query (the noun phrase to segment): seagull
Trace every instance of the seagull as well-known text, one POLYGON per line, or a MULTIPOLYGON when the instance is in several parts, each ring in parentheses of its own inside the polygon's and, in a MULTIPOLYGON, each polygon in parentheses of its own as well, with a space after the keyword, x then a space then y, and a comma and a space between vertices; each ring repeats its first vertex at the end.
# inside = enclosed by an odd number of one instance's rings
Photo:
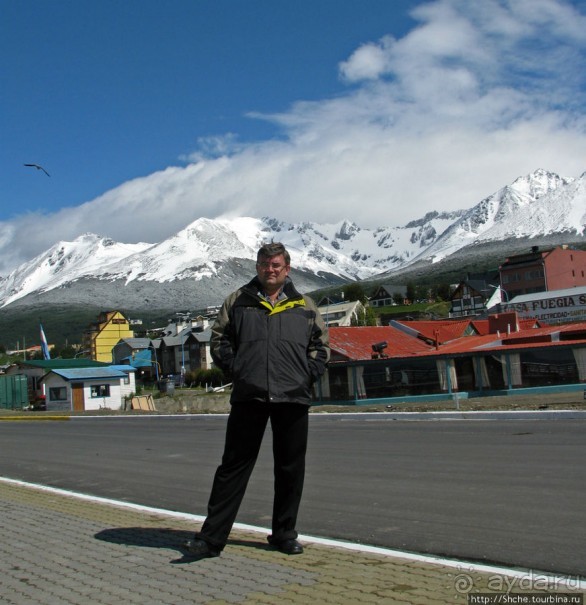
POLYGON ((38 170, 42 170, 46 175, 50 177, 49 173, 41 166, 37 164, 32 163, 30 164, 24 164, 24 166, 29 167, 34 167, 38 170))

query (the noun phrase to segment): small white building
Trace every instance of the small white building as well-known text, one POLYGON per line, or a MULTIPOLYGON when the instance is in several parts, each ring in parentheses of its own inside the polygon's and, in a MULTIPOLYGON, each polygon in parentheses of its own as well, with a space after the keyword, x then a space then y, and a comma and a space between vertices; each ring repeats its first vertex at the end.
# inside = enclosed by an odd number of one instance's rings
POLYGON ((41 379, 45 392, 46 409, 50 411, 65 410, 78 411, 108 409, 123 409, 124 398, 135 391, 134 367, 126 366, 124 371, 111 366, 94 368, 53 369, 41 379))

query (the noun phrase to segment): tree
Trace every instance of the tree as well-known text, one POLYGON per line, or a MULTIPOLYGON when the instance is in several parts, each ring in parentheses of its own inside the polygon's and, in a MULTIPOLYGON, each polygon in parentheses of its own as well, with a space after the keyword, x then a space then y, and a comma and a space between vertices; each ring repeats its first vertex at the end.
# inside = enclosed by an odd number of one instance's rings
POLYGON ((411 303, 415 302, 416 298, 416 287, 414 283, 409 281, 406 285, 406 297, 411 303))
POLYGON ((403 294, 399 292, 395 292, 392 296, 393 302, 397 305, 402 305, 404 304, 404 300, 405 298, 403 294))
POLYGON ((377 317, 375 312, 371 307, 367 306, 360 309, 357 313, 352 316, 351 321, 351 326, 377 326, 377 317))
POLYGON ((452 292, 451 287, 448 283, 441 283, 433 286, 432 289, 432 296, 437 300, 446 301, 450 300, 452 292))
POLYGON ((357 283, 347 284, 343 289, 344 297, 346 301, 359 301, 364 304, 367 300, 367 297, 361 284, 357 283))
POLYGON ((427 301, 430 296, 430 289, 428 285, 418 284, 415 288, 415 300, 420 301, 427 301))
POLYGON ((367 306, 365 312, 365 325, 370 326, 374 326, 378 325, 378 318, 373 308, 369 306, 367 306))
POLYGON ((71 345, 66 345, 58 352, 58 356, 63 359, 70 359, 75 358, 76 352, 77 352, 75 348, 71 345))

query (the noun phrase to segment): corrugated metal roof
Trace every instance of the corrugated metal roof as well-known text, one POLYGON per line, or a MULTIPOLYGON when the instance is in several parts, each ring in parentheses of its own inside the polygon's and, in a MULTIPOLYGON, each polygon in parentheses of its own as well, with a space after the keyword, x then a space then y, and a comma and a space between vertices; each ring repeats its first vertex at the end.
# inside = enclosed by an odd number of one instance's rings
MULTIPOLYGON (((469 322, 478 335, 485 335, 490 333, 489 323, 489 319, 474 319, 469 322)), ((518 319, 518 323, 521 330, 526 330, 541 326, 540 322, 535 319, 518 319)))
POLYGON ((445 343, 465 335, 471 324, 470 319, 458 319, 456 320, 401 320, 396 322, 404 325, 416 331, 423 337, 432 342, 445 343))
POLYGON ((545 326, 538 328, 525 329, 509 334, 504 333, 498 334, 493 333, 480 336, 465 337, 441 346, 432 353, 437 354, 466 354, 493 351, 501 352, 525 349, 550 348, 575 344, 586 345, 586 321, 581 323, 550 326, 545 326))
POLYGON ((141 349, 134 352, 132 356, 125 358, 128 359, 131 366, 135 368, 139 368, 151 366, 153 365, 152 353, 151 349, 141 349))
POLYGON ((126 364, 112 364, 110 367, 116 370, 127 373, 132 372, 136 372, 136 368, 134 366, 126 364))
POLYGON ((396 328, 389 326, 379 327, 331 327, 329 331, 332 354, 332 360, 362 360, 371 359, 373 352, 372 345, 386 340, 387 344, 384 353, 390 357, 403 357, 415 355, 419 352, 430 350, 430 345, 419 339, 409 335, 396 328))
POLYGON ((60 369, 55 369, 50 372, 56 374, 69 381, 74 380, 93 380, 108 379, 125 378, 126 374, 119 370, 114 369, 110 366, 100 368, 82 368, 60 369))
POLYGON ((586 346, 586 322, 533 328, 534 322, 523 322, 527 325, 518 332, 495 334, 497 333, 463 336, 438 346, 428 344, 416 336, 408 334, 390 326, 386 327, 334 327, 329 329, 332 354, 332 362, 341 361, 363 361, 372 359, 372 345, 385 340, 388 344, 383 352, 390 358, 403 358, 456 355, 495 351, 501 352, 525 349, 546 348, 573 345, 586 346))
POLYGON ((41 368, 49 370, 58 369, 76 368, 95 367, 106 367, 110 365, 109 363, 96 361, 91 359, 83 358, 78 358, 74 359, 62 359, 40 360, 30 360, 19 362, 20 363, 28 366, 41 368))

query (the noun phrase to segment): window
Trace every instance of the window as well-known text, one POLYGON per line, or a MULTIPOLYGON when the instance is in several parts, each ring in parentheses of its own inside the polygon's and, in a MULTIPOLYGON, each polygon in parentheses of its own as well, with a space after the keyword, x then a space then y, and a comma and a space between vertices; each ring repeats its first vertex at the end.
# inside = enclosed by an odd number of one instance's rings
POLYGON ((502 277, 502 284, 517 282, 521 281, 521 277, 519 273, 510 273, 508 274, 503 274, 502 277))
POLYGON ((49 397, 50 401, 67 401, 67 387, 49 387, 49 397))
POLYGON ((526 272, 525 275, 525 280, 529 281, 531 280, 542 279, 544 276, 543 268, 538 268, 540 269, 534 269, 526 272))
POLYGON ((102 385, 91 385, 91 398, 102 397, 110 397, 110 384, 104 384, 102 385))

